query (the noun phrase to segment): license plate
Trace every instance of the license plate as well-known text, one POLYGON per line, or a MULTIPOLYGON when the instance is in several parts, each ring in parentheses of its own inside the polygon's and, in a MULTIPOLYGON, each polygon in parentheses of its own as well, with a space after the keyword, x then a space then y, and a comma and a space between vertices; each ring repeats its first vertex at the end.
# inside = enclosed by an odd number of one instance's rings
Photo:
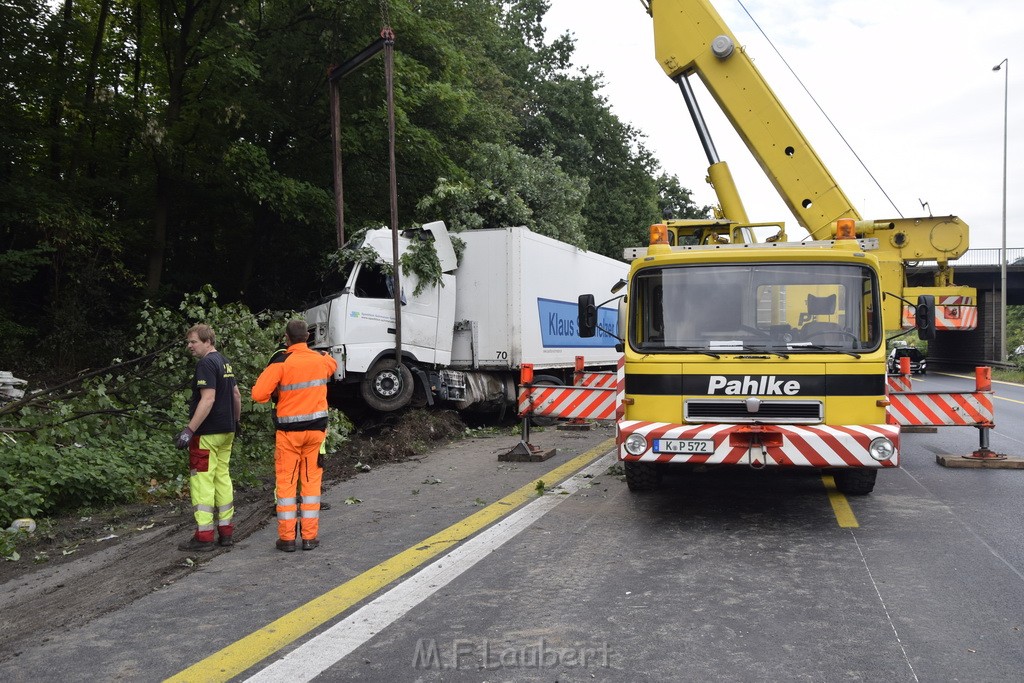
POLYGON ((713 443, 711 440, 677 439, 655 439, 653 451, 663 453, 696 454, 713 454, 713 443))

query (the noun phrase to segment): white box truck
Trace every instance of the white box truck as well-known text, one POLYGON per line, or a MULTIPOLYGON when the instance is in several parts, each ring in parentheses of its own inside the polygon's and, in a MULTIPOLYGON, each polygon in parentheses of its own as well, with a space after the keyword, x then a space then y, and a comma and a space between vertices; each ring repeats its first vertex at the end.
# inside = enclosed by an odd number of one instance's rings
POLYGON ((535 365, 535 383, 570 384, 576 356, 583 355, 588 367, 616 366, 617 309, 604 307, 599 311, 601 331, 597 337, 582 339, 577 332, 577 301, 579 291, 608 291, 629 272, 626 264, 535 233, 524 227, 464 231, 457 236, 466 246, 459 262, 443 221, 402 232, 398 241, 400 255, 409 250, 414 240, 432 240, 443 273, 437 285, 421 284, 414 274, 401 274, 401 364, 396 362, 396 324, 392 279, 380 265, 392 262, 392 234, 386 227, 367 231, 360 248, 373 250, 372 259, 361 259, 346 275, 342 290, 303 312, 310 329, 310 347, 330 353, 339 362, 333 385, 345 400, 359 400, 377 411, 393 411, 408 405, 442 404, 459 409, 501 409, 515 404, 520 367, 524 362, 535 365))

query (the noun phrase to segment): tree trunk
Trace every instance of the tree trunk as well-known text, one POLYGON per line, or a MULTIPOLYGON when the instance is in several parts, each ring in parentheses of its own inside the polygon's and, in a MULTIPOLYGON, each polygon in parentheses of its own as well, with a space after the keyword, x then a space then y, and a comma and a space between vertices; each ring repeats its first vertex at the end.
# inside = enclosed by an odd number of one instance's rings
POLYGON ((161 164, 158 163, 152 232, 151 233, 146 292, 147 298, 153 299, 158 292, 161 284, 166 245, 168 217, 171 203, 170 182, 161 164))
POLYGON ((65 0, 63 5, 61 26, 56 35, 54 49, 54 84, 50 99, 48 122, 49 126, 50 142, 49 148, 50 176, 55 181, 60 179, 63 172, 62 165, 63 159, 62 128, 61 124, 64 114, 64 100, 67 88, 67 77, 65 71, 68 56, 71 24, 73 16, 73 0, 65 0))

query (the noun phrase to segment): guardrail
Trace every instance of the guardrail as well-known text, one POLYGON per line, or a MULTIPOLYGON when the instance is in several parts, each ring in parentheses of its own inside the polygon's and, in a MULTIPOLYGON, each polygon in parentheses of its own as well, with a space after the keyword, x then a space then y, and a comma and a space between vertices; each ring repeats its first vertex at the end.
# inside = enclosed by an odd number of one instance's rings
MULTIPOLYGON (((951 263, 955 266, 999 266, 1002 261, 1002 248, 970 248, 960 257, 951 263)), ((1024 247, 1006 248, 1006 260, 1008 265, 1019 265, 1024 266, 1024 247)))

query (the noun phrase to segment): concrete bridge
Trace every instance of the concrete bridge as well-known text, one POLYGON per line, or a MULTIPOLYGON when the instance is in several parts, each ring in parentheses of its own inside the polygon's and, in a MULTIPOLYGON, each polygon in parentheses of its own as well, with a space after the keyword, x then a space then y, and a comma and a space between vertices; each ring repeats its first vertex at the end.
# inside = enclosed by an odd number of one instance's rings
MULTIPOLYGON (((956 284, 974 287, 978 293, 978 328, 971 332, 938 332, 935 340, 929 343, 929 365, 970 367, 995 364, 1006 358, 1007 353, 1023 341, 1007 338, 1008 349, 999 350, 1000 330, 1001 249, 972 249, 952 263, 956 284)), ((1024 305, 1024 248, 1007 248, 1007 306, 1024 305)), ((908 283, 913 286, 930 286, 936 269, 933 263, 907 268, 908 283)))

